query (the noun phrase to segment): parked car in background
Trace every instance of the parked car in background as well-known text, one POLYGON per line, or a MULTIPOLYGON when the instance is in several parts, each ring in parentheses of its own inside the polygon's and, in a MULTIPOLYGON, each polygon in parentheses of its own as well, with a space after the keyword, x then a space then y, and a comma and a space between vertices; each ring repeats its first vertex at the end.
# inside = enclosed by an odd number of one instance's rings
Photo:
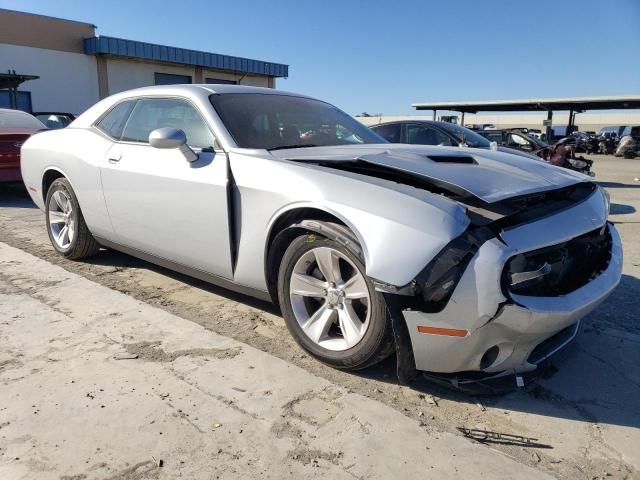
POLYGON ((0 182, 15 182, 21 180, 20 165, 20 150, 25 140, 38 131, 45 130, 46 126, 35 117, 22 111, 9 109, 0 109, 0 182))
POLYGON ((636 139, 640 139, 640 126, 625 126, 621 133, 621 137, 624 136, 630 136, 636 139))
POLYGON ((614 155, 618 157, 631 158, 635 158, 637 154, 639 148, 638 143, 638 139, 631 135, 624 135, 620 140, 615 150, 614 155))
MULTIPOLYGON (((401 121, 389 122, 370 126, 371 129, 391 143, 400 143, 420 145, 459 146, 474 148, 490 149, 492 141, 465 127, 446 122, 430 121, 401 121)), ((538 160, 539 158, 520 150, 504 147, 499 144, 496 150, 532 158, 538 160)), ((482 133, 495 132, 495 130, 486 130, 482 133)))
MULTIPOLYGON (((210 282, 279 304, 290 333, 308 353, 336 368, 357 370, 379 362, 396 350, 403 365, 438 373, 471 372, 469 382, 500 378, 515 386, 514 375, 525 376, 574 339, 581 320, 611 293, 621 278, 622 246, 614 225, 608 222, 608 199, 604 190, 583 175, 498 151, 389 143, 344 112, 325 102, 273 89, 227 85, 178 85, 150 87, 119 93, 96 104, 65 128, 32 136, 23 147, 22 173, 32 199, 45 213, 47 231, 54 249, 66 258, 78 260, 96 254, 101 245, 120 250, 210 282)), ((446 376, 466 387, 465 374, 446 376)))
POLYGON ((541 158, 546 159, 549 151, 549 145, 542 140, 531 136, 519 129, 505 129, 490 131, 483 130, 475 132, 491 141, 495 141, 502 146, 536 155, 541 158))
POLYGON ((33 115, 46 125, 47 129, 58 129, 63 128, 67 126, 75 119, 75 115, 69 113, 53 112, 34 112, 33 115))
POLYGON ((530 136, 539 140, 541 139, 542 135, 542 131, 538 129, 527 129, 526 133, 530 136))

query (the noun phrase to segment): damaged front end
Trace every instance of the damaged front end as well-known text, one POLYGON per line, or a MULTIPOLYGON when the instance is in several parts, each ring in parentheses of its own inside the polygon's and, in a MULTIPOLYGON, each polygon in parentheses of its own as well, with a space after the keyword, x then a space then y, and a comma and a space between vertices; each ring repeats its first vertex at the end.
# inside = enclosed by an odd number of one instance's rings
MULTIPOLYGON (((468 154, 446 155, 444 159, 431 154, 418 166, 412 155, 395 155, 398 165, 393 164, 384 154, 337 160, 305 159, 317 166, 380 179, 442 195, 464 207, 470 222, 467 228, 438 252, 408 284, 395 286, 374 280, 379 290, 385 293, 396 337, 399 380, 408 384, 417 370, 454 388, 476 393, 493 393, 523 386, 541 373, 543 364, 575 338, 582 318, 599 305, 614 289, 621 277, 622 253, 620 239, 613 225, 607 223, 608 199, 604 191, 583 177, 570 181, 561 173, 563 182, 553 186, 555 170, 544 171, 537 188, 532 176, 504 176, 504 180, 526 178, 521 187, 525 194, 508 194, 498 190, 497 184, 476 186, 468 176, 474 167, 483 175, 488 173, 482 162, 456 161, 454 157, 474 157, 468 154), (443 170, 443 162, 465 175, 457 184, 451 171, 443 170)), ((501 173, 515 173, 505 167, 501 173)))
MULTIPOLYGON (((508 217, 498 221, 505 225, 498 231, 494 231, 495 224, 478 228, 484 233, 488 227, 496 234, 483 237, 484 244, 469 243, 469 249, 461 255, 455 247, 452 253, 442 252, 439 260, 450 259, 440 270, 443 274, 434 277, 435 270, 416 276, 416 291, 421 293, 401 308, 411 340, 417 369, 430 372, 429 377, 438 379, 453 387, 477 393, 490 393, 523 386, 541 373, 543 365, 577 336, 581 319, 599 305, 612 291, 621 279, 622 251, 619 235, 613 226, 607 222, 602 193, 594 187, 588 197, 568 208, 547 210, 545 215, 519 223, 508 217), (458 277, 460 265, 466 262, 464 273, 458 277)), ((434 258, 433 267, 439 264, 434 258)))

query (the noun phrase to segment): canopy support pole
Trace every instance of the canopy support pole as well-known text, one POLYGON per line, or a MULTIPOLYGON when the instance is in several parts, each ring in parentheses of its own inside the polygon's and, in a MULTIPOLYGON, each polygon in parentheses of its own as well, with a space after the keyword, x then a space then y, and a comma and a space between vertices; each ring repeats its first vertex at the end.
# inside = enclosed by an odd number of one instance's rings
POLYGON ((548 124, 546 128, 545 139, 545 140, 548 144, 551 140, 552 124, 553 111, 552 110, 548 110, 547 121, 548 124))

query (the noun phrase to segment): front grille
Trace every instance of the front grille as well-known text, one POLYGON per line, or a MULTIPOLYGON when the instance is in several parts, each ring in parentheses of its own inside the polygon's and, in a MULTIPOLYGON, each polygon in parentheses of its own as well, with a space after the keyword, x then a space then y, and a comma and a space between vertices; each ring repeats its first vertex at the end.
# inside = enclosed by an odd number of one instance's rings
POLYGON ((511 258, 505 268, 503 276, 503 283, 508 291, 514 294, 530 296, 556 296, 565 295, 574 291, 583 286, 592 280, 608 267, 611 257, 611 249, 612 243, 609 228, 605 226, 564 243, 517 255, 511 258))

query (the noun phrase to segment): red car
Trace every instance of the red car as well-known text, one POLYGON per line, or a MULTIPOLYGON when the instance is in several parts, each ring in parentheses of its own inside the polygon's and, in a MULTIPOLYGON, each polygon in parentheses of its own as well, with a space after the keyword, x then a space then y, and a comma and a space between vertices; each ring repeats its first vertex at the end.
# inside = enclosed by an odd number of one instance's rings
POLYGON ((33 116, 27 113, 18 110, 0 109, 0 183, 21 181, 20 160, 20 148, 27 138, 39 131, 48 129, 43 123, 33 116))

